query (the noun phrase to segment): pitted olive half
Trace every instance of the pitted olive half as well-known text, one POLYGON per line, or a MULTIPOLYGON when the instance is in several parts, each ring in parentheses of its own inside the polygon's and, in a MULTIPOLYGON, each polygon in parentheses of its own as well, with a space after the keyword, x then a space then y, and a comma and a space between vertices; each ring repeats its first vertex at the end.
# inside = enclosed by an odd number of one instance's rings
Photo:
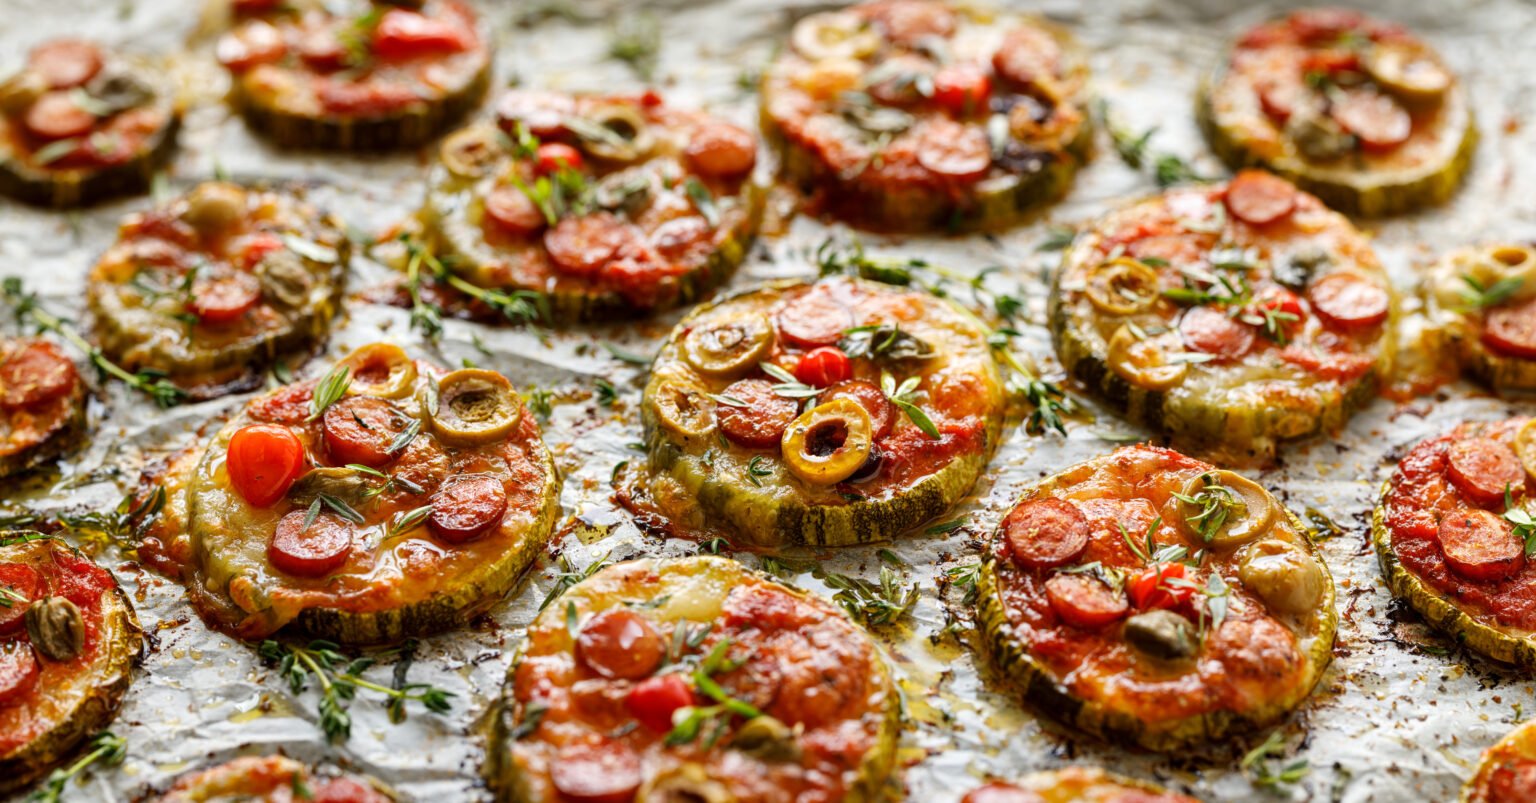
POLYGON ((872 54, 880 46, 880 37, 860 15, 845 11, 830 11, 810 15, 799 20, 791 32, 791 43, 794 49, 807 59, 813 61, 831 58, 846 59, 858 59, 872 54))
POLYGON ((1297 545, 1276 539, 1264 539, 1245 548, 1241 557, 1238 574, 1245 587, 1257 594, 1271 609, 1282 613, 1297 614, 1313 611, 1322 599, 1325 585, 1322 570, 1316 560, 1297 545))
POLYGON ((1425 46, 1407 43, 1387 42, 1371 46, 1364 55, 1363 61, 1367 74, 1385 90, 1410 105, 1426 105, 1436 103, 1448 91, 1453 81, 1451 73, 1434 52, 1425 46))
POLYGON ((1215 548, 1234 547, 1255 539, 1268 530, 1276 512, 1268 494, 1261 486, 1242 476, 1226 470, 1215 470, 1193 477, 1183 488, 1179 501, 1181 524, 1195 537, 1215 548))
POLYGON ((490 167, 505 156, 504 135, 491 126, 472 126, 449 135, 443 142, 440 149, 440 158, 445 167, 454 174, 466 178, 477 178, 486 174, 490 167))
POLYGON ((418 375, 416 364, 403 349, 396 345, 385 343, 374 343, 361 346, 339 362, 351 368, 352 379, 348 389, 348 395, 362 395, 390 399, 400 399, 410 395, 418 375))
POLYGON ((659 424, 672 437, 687 443, 696 443, 707 437, 715 428, 714 403, 709 397, 707 391, 693 384, 675 380, 661 383, 654 392, 651 399, 659 424))
POLYGON ((1476 272, 1479 281, 1486 287, 1498 282, 1517 283, 1510 295, 1511 299, 1525 299, 1536 295, 1536 250, 1529 246, 1512 244, 1499 244, 1480 249, 1476 272))
POLYGON ((682 345, 685 358, 698 372, 717 377, 734 377, 756 366, 767 354, 774 341, 773 325, 765 314, 753 313, 696 326, 687 333, 682 345))
POLYGON ((638 161, 648 156, 654 147, 654 138, 641 112, 635 106, 627 104, 616 104, 603 107, 584 117, 567 119, 566 127, 577 136, 583 149, 592 156, 608 161, 625 163, 638 161))
POLYGON ((504 439, 518 425, 521 414, 521 404, 508 379, 497 372, 481 369, 461 369, 448 374, 440 380, 435 409, 429 409, 433 430, 447 442, 458 445, 475 445, 504 439))
POLYGON ((263 297, 273 300, 283 307, 294 308, 302 306, 309 301, 309 297, 315 286, 315 278, 303 258, 293 251, 285 248, 271 251, 263 255, 253 271, 261 285, 263 297))
POLYGON ((1139 261, 1121 256, 1112 261, 1095 266, 1089 270, 1086 293, 1091 303, 1103 312, 1115 315, 1129 315, 1147 309, 1158 297, 1157 274, 1151 267, 1139 261))
POLYGON ((1164 350, 1155 343, 1141 338, 1128 326, 1123 325, 1114 332, 1107 344, 1107 361, 1111 369, 1132 385, 1150 390, 1166 390, 1182 383, 1188 371, 1188 365, 1184 363, 1170 363, 1164 350))
POLYGON ((1123 634, 1127 642, 1141 653, 1160 660, 1177 660, 1194 655, 1199 645, 1194 629, 1187 618, 1168 610, 1156 609, 1134 615, 1127 619, 1123 626, 1123 634))
POLYGON ((214 234, 227 230, 245 217, 247 210, 247 193, 245 189, 229 182, 216 181, 202 184, 193 189, 186 197, 185 207, 181 214, 182 219, 203 235, 214 234))
POLYGON ((847 398, 837 398, 816 406, 803 414, 790 424, 781 439, 782 456, 788 469, 803 481, 821 485, 835 484, 851 477, 866 463, 872 447, 872 421, 863 406, 847 398))
POLYGON ((635 799, 639 803, 736 803, 737 798, 723 783, 710 777, 704 767, 698 763, 688 762, 665 769, 657 773, 641 787, 635 799))

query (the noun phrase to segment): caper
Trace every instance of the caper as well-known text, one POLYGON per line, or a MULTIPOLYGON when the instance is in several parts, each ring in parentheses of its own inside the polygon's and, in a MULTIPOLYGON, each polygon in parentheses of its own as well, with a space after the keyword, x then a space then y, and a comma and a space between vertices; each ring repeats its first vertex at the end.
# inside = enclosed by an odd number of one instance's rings
POLYGON ((1168 610, 1158 609, 1137 614, 1125 620, 1123 633, 1126 640, 1131 646, 1146 655, 1161 660, 1177 660, 1194 655, 1198 648, 1198 642, 1190 623, 1185 617, 1168 610))
POLYGON ((736 797, 723 783, 709 777, 707 770, 699 763, 689 762, 670 767, 655 774, 639 791, 635 799, 639 803, 735 803, 736 797))
POLYGON ((436 404, 429 411, 434 431, 446 441, 458 445, 476 445, 504 439, 520 421, 522 407, 508 379, 499 373, 483 369, 461 369, 448 374, 439 381, 436 404))
POLYGON ((75 603, 63 597, 51 596, 33 602, 24 615, 26 629, 34 647, 48 659, 59 662, 71 661, 83 651, 85 635, 83 617, 75 603))
POLYGON ((690 330, 683 340, 683 353, 689 364, 702 373, 719 377, 734 377, 757 365, 766 355, 774 340, 773 326, 765 314, 755 313, 699 325, 690 330))
POLYGON ((585 117, 567 119, 566 127, 579 138, 581 147, 592 156, 612 162, 636 162, 649 155, 654 145, 654 138, 644 117, 635 106, 627 104, 613 104, 598 109, 585 117))
POLYGON ((1323 596, 1324 582, 1321 568, 1315 560, 1297 545, 1277 539, 1266 539, 1248 546, 1243 552, 1237 573, 1245 586, 1263 599, 1267 606, 1278 612, 1295 614, 1313 611, 1323 596))
POLYGON ((846 398, 834 398, 805 412, 787 427, 781 439, 781 448, 784 461, 790 472, 805 482, 821 485, 829 485, 844 481, 860 470, 867 462, 872 446, 873 427, 869 414, 861 404, 846 398))
POLYGON ((733 749, 767 762, 799 762, 801 757, 801 750, 794 731, 782 721, 772 716, 762 715, 749 720, 743 724, 731 741, 729 746, 733 749))
POLYGON ((247 192, 242 187, 228 182, 207 182, 196 187, 187 195, 184 209, 181 214, 182 219, 204 234, 218 233, 233 226, 245 217, 247 208, 247 192))

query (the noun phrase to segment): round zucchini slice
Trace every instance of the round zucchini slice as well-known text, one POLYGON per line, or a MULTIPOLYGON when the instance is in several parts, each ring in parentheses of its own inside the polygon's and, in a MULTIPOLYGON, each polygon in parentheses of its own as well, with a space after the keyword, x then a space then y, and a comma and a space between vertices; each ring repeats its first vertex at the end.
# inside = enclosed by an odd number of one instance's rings
POLYGON ((1240 37, 1229 56, 1202 87, 1197 100, 1198 119, 1214 151, 1234 168, 1256 166, 1281 174, 1343 213, 1370 216, 1398 214, 1447 201, 1456 190, 1469 169, 1478 135, 1466 90, 1436 51, 1401 26, 1342 9, 1308 9, 1260 24, 1240 37))
POLYGON ((656 357, 643 395, 641 413, 651 465, 650 496, 678 521, 729 525, 722 530, 753 545, 845 545, 890 539, 948 509, 971 488, 999 443, 1006 405, 1004 385, 983 325, 951 302, 922 292, 859 279, 833 278, 812 283, 778 282, 743 291, 696 310, 679 323, 656 357), (758 362, 719 372, 721 349, 763 354, 758 362), (734 346, 698 348, 700 337, 734 346))
POLYGON ((398 799, 392 790, 378 780, 365 776, 332 772, 318 772, 295 760, 281 756, 251 756, 238 759, 181 776, 163 793, 147 799, 146 803, 207 803, 211 801, 240 800, 297 800, 341 801, 348 803, 392 803, 398 799))
POLYGON ((1245 170, 1227 184, 1176 188, 1108 213, 1076 238, 1064 254, 1049 302, 1049 322, 1057 353, 1066 370, 1129 419, 1167 433, 1176 444, 1236 465, 1270 464, 1280 443, 1339 431, 1353 412, 1373 397, 1393 354, 1396 296, 1367 239, 1342 216, 1279 177, 1245 170))
POLYGON ((763 215, 764 188, 752 180, 758 147, 750 132, 723 120, 666 105, 659 95, 571 95, 513 89, 498 101, 498 122, 474 124, 444 139, 422 214, 435 249, 449 268, 476 286, 513 293, 542 295, 553 322, 599 321, 642 315, 694 302, 729 277, 749 249, 763 215))
POLYGON ((0 82, 0 193, 33 204, 63 208, 90 204, 121 195, 143 193, 150 185, 152 176, 171 158, 181 120, 181 107, 161 71, 145 63, 110 52, 92 41, 58 38, 34 46, 23 69, 0 82))
POLYGON ((727 558, 700 556, 686 559, 632 561, 608 567, 570 588, 531 624, 502 694, 487 719, 488 755, 485 773, 499 800, 534 803, 580 800, 738 800, 766 787, 792 799, 842 800, 857 803, 883 799, 882 789, 893 769, 900 724, 900 699, 883 656, 868 635, 826 600, 780 584, 727 558))
POLYGON ((1166 753, 1276 723, 1307 699, 1330 660, 1337 624, 1334 582, 1302 525, 1267 492, 1251 493, 1213 466, 1167 449, 1140 444, 1076 465, 1027 489, 991 538, 978 582, 978 621, 988 653, 1002 680, 1042 712, 1098 737, 1166 753))
POLYGON ((1128 800, 1137 803, 1199 803, 1195 798, 1170 792, 1157 785, 1115 775, 1093 767, 1072 766, 1057 770, 1033 773, 1015 782, 993 782, 971 791, 961 799, 961 803, 1121 803, 1128 800))
POLYGON ((347 150, 377 150, 414 147, 430 141, 481 104, 488 90, 493 70, 489 39, 472 8, 461 0, 427 0, 419 3, 367 2, 328 3, 301 0, 273 5, 271 13, 245 14, 217 45, 217 58, 231 72, 230 102, 255 130, 281 147, 347 150))
POLYGON ((1522 392, 1536 390, 1536 249, 1524 244, 1504 243, 1463 248, 1446 255, 1431 270, 1425 282, 1425 313, 1449 337, 1461 370, 1498 392, 1522 392))
POLYGON ((210 181, 155 209, 128 216, 120 226, 118 238, 90 270, 87 295, 94 335, 106 355, 130 371, 159 371, 196 401, 259 388, 270 366, 277 360, 308 354, 322 342, 339 307, 351 248, 339 221, 289 193, 210 181))
POLYGON ((1536 466, 1536 428, 1528 426, 1531 419, 1519 417, 1498 422, 1463 424, 1442 435, 1424 440, 1407 452, 1386 484, 1372 519, 1372 540, 1389 588, 1428 621, 1470 649, 1497 660, 1529 668, 1536 667, 1536 620, 1528 612, 1529 578, 1536 576, 1536 562, 1527 561, 1524 538, 1516 529, 1528 507, 1529 490, 1536 490, 1536 483, 1526 466, 1536 466))
MULTIPOLYGON (((355 644, 391 642, 460 626, 504 597, 549 539, 558 507, 558 478, 535 421, 514 393, 481 400, 476 410, 514 424, 473 438, 444 438, 434 423, 444 412, 438 398, 442 369, 417 361, 409 395, 351 393, 351 367, 365 362, 352 356, 321 379, 297 382, 256 398, 224 426, 200 454, 173 461, 163 482, 176 531, 147 539, 142 550, 149 565, 178 573, 209 623, 247 639, 262 638, 287 627, 327 640, 355 644)), ((377 343, 359 350, 365 356, 382 350, 377 343)))
POLYGON ((0 339, 0 478, 24 472, 53 459, 76 444, 84 432, 86 421, 86 388, 72 360, 53 342, 33 338, 0 339))
POLYGON ((142 636, 132 605, 112 574, 61 541, 34 533, 0 534, 0 598, 9 604, 0 605, 0 795, 15 792, 42 778, 73 753, 77 746, 113 719, 141 654, 142 636))
POLYGON ((1527 723, 1516 728, 1485 752, 1473 776, 1463 787, 1460 799, 1463 803, 1514 803, 1536 797, 1536 723, 1527 723))
POLYGON ((1064 195, 1092 150, 1091 119, 1087 111, 1087 59, 1065 31, 1041 19, 934 0, 870 2, 802 17, 791 31, 790 44, 765 72, 761 88, 763 130, 781 152, 782 174, 811 193, 825 210, 856 225, 889 231, 998 229, 1019 222, 1030 210, 1064 195))

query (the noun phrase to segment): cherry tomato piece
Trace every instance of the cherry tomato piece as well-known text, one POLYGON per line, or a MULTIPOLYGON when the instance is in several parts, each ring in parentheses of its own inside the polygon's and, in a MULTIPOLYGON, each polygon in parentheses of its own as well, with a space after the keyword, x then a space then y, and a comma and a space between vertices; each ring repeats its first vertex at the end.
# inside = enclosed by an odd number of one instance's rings
POLYGON ((0 365, 0 408, 15 409, 33 406, 59 397, 72 391, 78 383, 78 373, 73 362, 57 346, 45 341, 32 341, 12 352, 0 365))
POLYGON ((1518 496, 1524 489, 1525 473, 1523 466, 1513 449, 1501 441, 1484 437, 1472 437, 1452 443, 1446 451, 1446 474, 1451 483, 1477 505, 1493 505, 1503 500, 1506 488, 1518 496))
POLYGON ((545 228, 547 221, 543 213, 530 197, 517 187, 512 185, 497 186, 485 199, 485 213, 489 220, 510 234, 521 236, 536 234, 545 228))
POLYGON ((795 366, 794 375, 801 382, 814 387, 823 388, 845 381, 851 377, 852 369, 848 356, 840 348, 828 346, 817 348, 802 356, 795 366))
POLYGON ((342 465, 354 463, 376 468, 387 463, 396 456, 391 449, 397 437, 406 430, 411 421, 411 417, 390 401, 376 397, 350 396, 335 402, 326 409, 322 417, 324 440, 329 458, 333 464, 342 465))
POLYGON ((68 91, 57 90, 46 93, 27 109, 23 118, 24 125, 30 133, 39 139, 53 141, 82 136, 90 132, 97 122, 96 116, 80 107, 68 91))
POLYGON ((649 676, 660 664, 665 652, 663 640, 652 624, 642 615, 626 608, 614 608, 596 614, 582 626, 576 640, 576 655, 581 664, 601 676, 608 678, 638 679, 649 676))
POLYGON ((596 744, 576 743, 562 748, 550 766, 550 780, 564 801, 571 803, 632 803, 643 781, 640 758, 634 750, 622 742, 609 741, 596 744))
POLYGON ((1354 274, 1346 273, 1335 273, 1322 278, 1308 287, 1307 294, 1315 311, 1326 322, 1338 328, 1353 329, 1376 326, 1385 321, 1390 313, 1390 297, 1387 290, 1375 282, 1354 274))
POLYGON ((1159 608, 1170 609, 1184 607, 1192 601, 1194 589, 1169 582, 1184 579, 1188 570, 1185 564, 1169 562, 1149 565, 1126 585, 1132 603, 1139 611, 1159 608))
POLYGON ((239 238, 235 250, 237 264, 246 270, 252 270, 262 262, 267 255, 285 248, 285 244, 281 238, 275 234, 268 232, 258 232, 239 238))
POLYGON ((1072 626, 1085 629, 1095 629, 1113 623, 1124 617, 1128 610, 1124 593, 1117 593, 1098 579, 1086 574, 1068 574, 1058 573, 1046 581, 1045 588, 1047 599, 1052 608, 1063 621, 1072 626))
POLYGON ((1447 564, 1457 574, 1476 581, 1495 582, 1510 578, 1525 565, 1524 541, 1515 535, 1511 526, 1499 516, 1487 510, 1473 510, 1461 509, 1446 514, 1439 523, 1438 536, 1442 552, 1447 564))
POLYGON ((1043 498, 1026 501, 1014 508, 1003 521, 1002 532, 1010 556, 1017 564, 1030 569, 1047 569, 1071 563, 1085 551, 1090 541, 1091 534, 1087 519, 1077 506, 1066 500, 1055 498, 1043 498))
POLYGON ((315 578, 330 574, 345 564, 352 550, 354 529, 351 523, 328 511, 320 512, 309 526, 304 526, 308 514, 306 510, 295 510, 284 516, 278 523, 268 547, 268 558, 277 570, 296 576, 315 578))
POLYGON ((933 101, 955 116, 968 117, 988 110, 991 91, 991 80, 987 72, 973 62, 956 62, 940 68, 933 76, 933 101))
POLYGON ((1536 759, 1505 757, 1500 762, 1491 775, 1484 792, 1480 790, 1475 791, 1467 796, 1469 800, 1498 801, 1523 801, 1536 799, 1536 759))
POLYGON ((794 400, 776 394, 771 383, 760 379, 740 380, 725 388, 719 396, 726 401, 716 400, 715 416, 721 430, 731 442, 750 448, 777 448, 785 430, 798 417, 799 407, 794 400))
POLYGON ((226 452, 226 467, 232 486, 249 504, 259 507, 267 507, 284 497, 293 484, 305 471, 307 462, 303 442, 287 427, 276 424, 253 424, 236 431, 231 437, 226 452))
POLYGON ((536 168, 537 172, 544 175, 552 174, 563 168, 574 170, 580 170, 583 166, 583 159, 579 150, 568 144, 557 142, 550 142, 539 145, 535 154, 536 168))
POLYGON ((870 416, 872 427, 872 438, 877 441, 889 435, 894 425, 896 417, 895 407, 880 388, 871 382, 860 380, 849 380, 830 387, 820 398, 823 403, 834 399, 845 398, 859 403, 870 416))
POLYGON ((467 542, 481 536, 499 523, 506 512, 508 504, 506 488, 501 480, 487 475, 460 476, 450 480, 436 491, 431 498, 432 511, 427 520, 428 529, 439 539, 455 544, 467 542))
POLYGON ((736 125, 716 122, 704 124, 694 131, 685 150, 685 156, 693 170, 706 177, 729 179, 739 178, 750 172, 756 164, 756 142, 750 133, 736 125))
POLYGON ((1241 172, 1229 183, 1224 196, 1225 204, 1234 217, 1252 225, 1268 225, 1289 216, 1296 206, 1297 189, 1284 179, 1262 171, 1246 170, 1241 172))
POLYGON ((20 631, 24 624, 25 614, 31 602, 45 595, 46 588, 42 577, 36 569, 29 565, 18 563, 0 563, 0 601, 9 604, 0 604, 0 636, 20 631))
POLYGON ((231 272, 208 278, 199 278, 194 282, 188 309, 203 323, 211 325, 224 325, 236 322, 260 302, 262 293, 261 281, 253 274, 242 272, 231 272))
POLYGON ((1229 360, 1240 358, 1252 350, 1257 336, 1254 327, 1236 319, 1215 307, 1197 306, 1186 310, 1179 320, 1178 328, 1184 343, 1192 349, 1229 360))
POLYGON ((68 89, 84 85, 99 72, 103 65, 104 55, 100 47, 93 42, 76 39, 57 39, 37 45, 29 52, 27 67, 42 76, 48 83, 51 89, 68 89))
POLYGON ((644 726, 654 732, 667 733, 673 726, 673 713, 679 709, 694 704, 694 694, 691 685, 680 675, 674 673, 645 679, 634 686, 626 698, 626 706, 631 714, 644 726))
POLYGON ((470 42, 466 31, 458 25, 401 8, 392 8, 381 16, 373 31, 373 50, 376 55, 385 60, 399 60, 434 54, 459 52, 469 48, 470 42))
POLYGON ((1536 297, 1516 304, 1496 307, 1487 314, 1481 339, 1484 344, 1498 353, 1522 359, 1536 359, 1536 297))
POLYGON ((0 708, 17 702, 36 686, 40 675, 40 667, 32 645, 24 641, 15 641, 0 645, 0 708))

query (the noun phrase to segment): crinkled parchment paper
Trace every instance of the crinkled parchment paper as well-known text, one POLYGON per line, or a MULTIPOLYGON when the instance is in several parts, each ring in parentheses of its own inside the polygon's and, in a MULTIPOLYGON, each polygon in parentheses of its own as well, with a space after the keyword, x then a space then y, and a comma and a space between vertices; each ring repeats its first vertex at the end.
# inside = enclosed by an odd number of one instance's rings
MULTIPOLYGON (((1321 546, 1339 587, 1341 626, 1333 663, 1313 697, 1282 727, 1287 758, 1304 757, 1312 769, 1300 783, 1277 792, 1252 785, 1237 764, 1263 733, 1167 758, 1137 754, 1074 737, 1032 717, 992 687, 965 641, 942 636, 961 595, 939 593, 944 568, 975 561, 979 536, 994 526, 1021 486, 1055 469, 1114 449, 1113 437, 1142 434, 1107 415, 1073 425, 1068 439, 1011 432, 973 496, 955 513, 967 526, 948 536, 913 534, 892 545, 923 594, 910 620, 881 634, 905 693, 911 722, 903 743, 908 800, 951 802, 985 775, 1013 775, 1074 762, 1094 763, 1213 799, 1451 800, 1483 749, 1536 709, 1532 682, 1463 652, 1388 600, 1365 527, 1377 488, 1402 448, 1463 418, 1497 418, 1518 406, 1458 385, 1408 404, 1378 400, 1337 440, 1288 449, 1283 466, 1258 478, 1296 512, 1316 507, 1346 530, 1321 546)), ((112 730, 128 738, 128 761, 69 789, 69 800, 129 800, 189 769, 242 753, 278 751, 376 774, 413 800, 476 800, 488 797, 476 780, 482 750, 472 727, 498 689, 520 634, 553 582, 552 560, 542 560, 519 590, 474 627, 425 640, 411 675, 455 692, 453 712, 441 717, 414 709, 407 723, 392 726, 371 697, 353 703, 354 731, 347 743, 327 746, 315 724, 315 692, 293 697, 250 647, 208 630, 186 604, 181 589, 109 550, 101 555, 133 592, 152 646, 112 730)), ((170 181, 176 188, 223 170, 234 177, 302 180, 316 198, 364 232, 378 232, 404 217, 420 200, 427 153, 370 158, 276 152, 258 141, 218 101, 225 81, 210 56, 202 4, 193 0, 0 0, 0 74, 18 68, 29 44, 52 35, 84 33, 166 61, 194 103, 170 181)), ((578 567, 604 556, 689 555, 695 544, 643 534, 611 500, 614 465, 641 462, 636 414, 643 371, 591 346, 604 341, 649 354, 678 314, 629 327, 578 329, 541 339, 536 333, 451 322, 435 356, 455 366, 464 358, 503 371, 522 387, 550 390, 556 403, 544 434, 565 477, 562 522, 554 549, 578 567), (621 396, 610 408, 597 404, 597 379, 613 381, 621 396)), ((1452 205, 1416 216, 1368 225, 1399 288, 1408 291, 1433 253, 1480 239, 1536 236, 1536 138, 1525 126, 1536 78, 1536 8, 1509 0, 1434 4, 1379 1, 1372 10, 1411 24, 1439 48, 1469 86, 1484 134, 1468 184, 1452 205)), ((481 3, 499 40, 499 80, 564 89, 619 90, 643 85, 629 67, 606 58, 613 21, 644 12, 661 26, 658 80, 670 97, 751 124, 755 98, 740 82, 765 64, 792 18, 819 7, 752 0, 674 3, 555 6, 577 15, 546 14, 529 27, 514 23, 537 4, 481 3)), ((1206 173, 1219 174, 1196 132, 1191 109, 1196 83, 1235 32, 1281 9, 1207 0, 1072 3, 1058 0, 1037 8, 1073 28, 1092 50, 1096 88, 1129 130, 1160 126, 1152 147, 1187 157, 1206 173)), ((237 397, 163 411, 116 385, 104 389, 90 445, 54 472, 4 492, 2 511, 23 507, 45 513, 109 509, 145 464, 191 442, 244 401, 237 397)), ((1152 192, 1154 186, 1103 147, 1068 199, 1036 221, 998 237, 863 239, 878 254, 918 255, 968 273, 998 264, 1029 300, 1025 347, 1048 369, 1054 368, 1044 327, 1045 275, 1055 255, 1037 250, 1053 225, 1082 223, 1122 199, 1152 192)), ((112 237, 118 217, 149 202, 135 199, 75 214, 43 213, 0 200, 0 275, 19 275, 58 314, 81 316, 85 269, 112 237)), ((803 218, 760 242, 732 286, 814 271, 804 256, 829 230, 803 218)), ((326 358, 379 338, 423 351, 403 310, 352 302, 329 343, 326 358)), ((817 555, 833 570, 873 579, 882 563, 874 546, 817 555)), ((353 293, 389 280, 387 269, 359 258, 350 277, 353 293)), ((824 592, 821 582, 802 574, 792 580, 824 592)))

